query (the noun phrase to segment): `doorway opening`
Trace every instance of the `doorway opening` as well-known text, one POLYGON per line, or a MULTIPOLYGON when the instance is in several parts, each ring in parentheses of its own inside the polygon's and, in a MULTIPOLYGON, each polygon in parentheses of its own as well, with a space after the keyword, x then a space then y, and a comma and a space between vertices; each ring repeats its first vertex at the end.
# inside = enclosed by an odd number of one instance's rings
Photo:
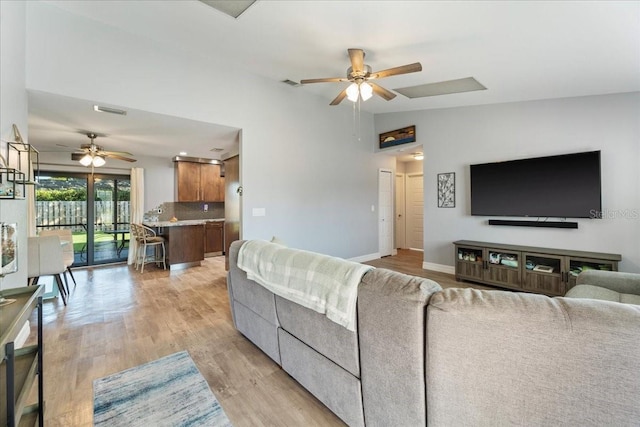
POLYGON ((404 155, 396 158, 395 199, 395 229, 396 233, 395 248, 400 249, 424 250, 424 195, 423 160, 416 160, 411 156, 404 155))

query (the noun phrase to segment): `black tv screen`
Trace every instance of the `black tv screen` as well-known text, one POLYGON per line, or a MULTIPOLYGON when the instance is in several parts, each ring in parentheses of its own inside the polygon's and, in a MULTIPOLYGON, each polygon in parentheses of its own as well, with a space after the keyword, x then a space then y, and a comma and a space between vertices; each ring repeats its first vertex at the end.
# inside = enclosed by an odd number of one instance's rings
POLYGON ((600 151, 588 152, 473 165, 470 166, 471 185, 471 214, 485 216, 548 217, 573 218, 596 218, 600 216, 601 208, 601 180, 600 151))

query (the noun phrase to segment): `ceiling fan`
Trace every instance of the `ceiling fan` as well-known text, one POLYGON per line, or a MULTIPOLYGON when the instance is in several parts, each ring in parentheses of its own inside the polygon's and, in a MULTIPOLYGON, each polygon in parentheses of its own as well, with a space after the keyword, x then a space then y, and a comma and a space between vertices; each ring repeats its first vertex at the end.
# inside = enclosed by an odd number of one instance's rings
POLYGON ((132 156, 132 154, 127 152, 105 151, 102 147, 95 144, 93 140, 99 136, 94 133, 90 132, 85 135, 91 140, 91 144, 82 144, 80 147, 81 152, 75 152, 71 154, 72 160, 77 160, 84 166, 94 166, 98 167, 105 164, 105 158, 111 158, 131 162, 136 162, 136 160, 126 156, 132 156))
POLYGON ((364 64, 365 53, 362 49, 350 48, 348 52, 352 66, 347 69, 347 78, 330 78, 308 79, 301 80, 301 84, 329 82, 352 82, 352 84, 341 92, 338 95, 329 105, 337 105, 346 97, 354 103, 360 98, 365 101, 375 94, 383 98, 388 101, 397 96, 394 93, 370 81, 395 75, 406 74, 421 71, 422 67, 419 62, 374 72, 373 73, 369 65, 364 64))

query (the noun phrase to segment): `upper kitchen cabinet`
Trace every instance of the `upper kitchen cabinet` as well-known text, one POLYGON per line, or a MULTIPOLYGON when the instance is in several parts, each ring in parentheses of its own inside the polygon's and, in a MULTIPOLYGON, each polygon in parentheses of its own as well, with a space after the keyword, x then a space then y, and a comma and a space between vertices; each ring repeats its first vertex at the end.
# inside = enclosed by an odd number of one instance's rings
POLYGON ((221 164, 190 162, 192 161, 175 161, 176 193, 176 202, 224 202, 224 178, 221 174, 221 164))
POLYGON ((221 165, 207 164, 201 164, 200 173, 200 185, 203 196, 203 201, 224 202, 225 193, 224 192, 225 187, 224 182, 224 177, 221 176, 221 165))

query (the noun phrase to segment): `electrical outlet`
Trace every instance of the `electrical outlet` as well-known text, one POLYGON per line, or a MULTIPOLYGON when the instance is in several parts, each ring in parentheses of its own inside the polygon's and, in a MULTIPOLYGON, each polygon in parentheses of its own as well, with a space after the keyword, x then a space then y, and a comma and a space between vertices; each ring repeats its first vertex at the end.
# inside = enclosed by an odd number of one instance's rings
POLYGON ((206 213, 208 210, 208 204, 204 204, 203 209, 206 213))

